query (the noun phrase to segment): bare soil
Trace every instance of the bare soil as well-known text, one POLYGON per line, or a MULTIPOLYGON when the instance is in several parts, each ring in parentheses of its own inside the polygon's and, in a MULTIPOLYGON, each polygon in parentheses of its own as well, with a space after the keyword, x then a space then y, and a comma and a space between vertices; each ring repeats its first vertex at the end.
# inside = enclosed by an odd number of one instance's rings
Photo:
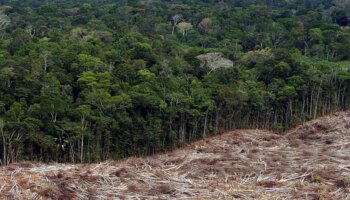
POLYGON ((0 168, 0 199, 157 199, 260 199, 264 200, 281 199, 350 199, 350 110, 323 117, 304 124, 288 132, 283 136, 264 130, 237 130, 196 142, 176 151, 144 158, 131 158, 120 161, 108 161, 97 164, 46 164, 26 162, 13 164, 0 168))

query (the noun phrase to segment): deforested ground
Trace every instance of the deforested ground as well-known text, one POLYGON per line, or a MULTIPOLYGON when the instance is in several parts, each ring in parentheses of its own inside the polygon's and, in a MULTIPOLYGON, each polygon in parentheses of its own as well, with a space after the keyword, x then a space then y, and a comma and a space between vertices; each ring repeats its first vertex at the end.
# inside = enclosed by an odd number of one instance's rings
POLYGON ((144 158, 131 158, 120 161, 108 161, 97 164, 46 164, 25 162, 13 164, 0 168, 0 199, 168 199, 316 199, 350 199, 350 110, 323 117, 304 124, 282 135, 275 134, 265 130, 237 130, 196 142, 176 151, 144 158))

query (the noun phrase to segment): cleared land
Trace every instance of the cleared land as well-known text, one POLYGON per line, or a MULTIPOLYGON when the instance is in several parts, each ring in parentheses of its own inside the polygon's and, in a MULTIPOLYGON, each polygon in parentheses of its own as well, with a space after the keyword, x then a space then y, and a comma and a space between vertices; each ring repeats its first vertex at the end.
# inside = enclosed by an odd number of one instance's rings
POLYGON ((238 130, 191 144, 182 149, 165 154, 157 155, 146 158, 132 158, 120 161, 108 161, 98 164, 60 164, 20 163, 0 168, 0 199, 137 199, 272 199, 350 199, 350 110, 318 119, 304 124, 290 131, 284 137, 265 130, 238 130))

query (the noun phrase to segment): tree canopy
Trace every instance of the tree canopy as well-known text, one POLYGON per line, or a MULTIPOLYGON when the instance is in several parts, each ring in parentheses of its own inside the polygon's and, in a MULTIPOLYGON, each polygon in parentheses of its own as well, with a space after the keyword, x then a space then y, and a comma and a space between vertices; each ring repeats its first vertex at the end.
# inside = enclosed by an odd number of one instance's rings
POLYGON ((0 2, 0 159, 2 164, 20 160, 71 162, 92 162, 112 158, 116 159, 131 156, 142 156, 178 147, 188 142, 236 128, 260 128, 273 129, 281 132, 302 122, 349 106, 350 66, 350 6, 348 1, 336 0, 281 0, 277 1, 257 0, 214 0, 174 1, 156 0, 152 1, 114 0, 93 1, 87 0, 72 1, 64 0, 5 0, 0 2))

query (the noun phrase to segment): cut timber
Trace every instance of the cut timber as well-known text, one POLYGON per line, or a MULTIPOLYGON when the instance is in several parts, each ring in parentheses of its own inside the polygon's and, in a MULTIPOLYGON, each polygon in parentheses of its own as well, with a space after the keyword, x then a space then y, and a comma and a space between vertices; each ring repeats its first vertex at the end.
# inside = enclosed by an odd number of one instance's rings
POLYGON ((350 195, 350 112, 346 111, 327 116, 304 124, 290 131, 283 136, 264 130, 237 130, 196 142, 176 151, 144 158, 131 158, 119 161, 108 161, 97 164, 80 164, 76 165, 64 164, 19 163, 0 168, 0 199, 125 199, 254 199, 349 199, 350 195))

